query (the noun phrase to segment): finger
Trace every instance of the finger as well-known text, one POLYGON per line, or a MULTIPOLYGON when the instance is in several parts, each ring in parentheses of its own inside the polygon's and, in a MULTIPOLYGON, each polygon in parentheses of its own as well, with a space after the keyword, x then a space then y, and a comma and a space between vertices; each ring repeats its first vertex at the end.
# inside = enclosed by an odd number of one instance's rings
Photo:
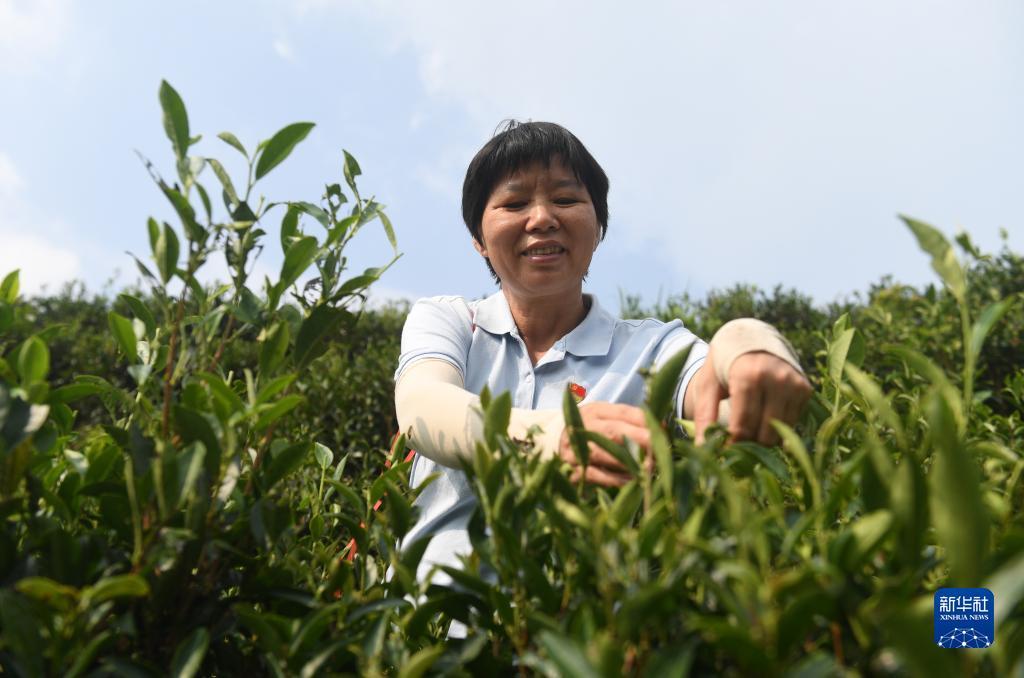
MULTIPOLYGON (((594 484, 607 487, 620 487, 632 480, 632 476, 628 474, 617 473, 594 467, 588 466, 586 470, 586 482, 590 484, 594 484)), ((582 477, 583 471, 582 466, 574 469, 570 475, 570 482, 574 483, 578 483, 582 477)))
POLYGON ((589 464, 594 466, 599 467, 616 472, 625 472, 626 468, 618 459, 608 452, 592 442, 589 447, 590 451, 589 464))
POLYGON ((758 434, 764 407, 764 393, 762 387, 756 382, 743 378, 733 378, 729 386, 731 409, 730 419, 728 427, 731 442, 755 439, 758 434))
POLYGON ((585 479, 587 483, 594 484, 606 487, 621 487, 628 483, 633 477, 628 474, 611 472, 594 466, 588 466, 586 470, 586 475, 585 479))
POLYGON ((650 433, 646 426, 636 426, 625 422, 614 420, 606 420, 598 423, 595 431, 601 434, 615 442, 620 444, 624 444, 627 437, 641 447, 646 449, 650 447, 650 433))
POLYGON ((697 444, 703 444, 705 432, 708 426, 716 422, 718 417, 719 402, 726 394, 719 384, 710 366, 709 360, 698 371, 690 382, 690 388, 695 388, 694 422, 695 428, 695 440, 697 444))
POLYGON ((812 388, 806 377, 800 375, 798 380, 791 389, 789 397, 787 399, 784 415, 784 422, 793 427, 798 422, 803 411, 813 392, 812 388))
POLYGON ((756 440, 762 445, 771 446, 776 445, 779 441, 779 435, 773 425, 775 419, 790 424, 787 418, 787 409, 790 398, 788 393, 779 393, 766 396, 763 410, 761 414, 761 421, 756 440))
MULTIPOLYGON (((646 423, 643 411, 639 407, 622 404, 599 402, 601 403, 595 403, 588 408, 588 413, 593 419, 620 421, 636 426, 644 427, 646 423)), ((587 417, 583 416, 584 424, 591 428, 587 423, 587 417)), ((583 415, 583 409, 580 414, 583 415)))

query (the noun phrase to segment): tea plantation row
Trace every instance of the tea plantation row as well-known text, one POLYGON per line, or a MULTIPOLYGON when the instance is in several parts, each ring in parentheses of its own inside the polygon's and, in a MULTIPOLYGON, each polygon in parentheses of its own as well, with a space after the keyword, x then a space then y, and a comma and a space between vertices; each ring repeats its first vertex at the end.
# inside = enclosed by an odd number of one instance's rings
POLYGON ((144 164, 178 219, 176 225, 148 220, 151 252, 136 259, 142 287, 104 300, 71 288, 51 297, 23 298, 15 272, 0 280, 0 670, 15 675, 388 675, 532 673, 551 675, 1022 675, 1024 671, 1024 420, 1024 260, 1008 248, 987 256, 961 235, 955 248, 932 226, 905 220, 942 282, 922 290, 883 280, 862 297, 819 309, 800 293, 738 287, 699 299, 678 295, 647 310, 627 296, 623 314, 679 317, 704 337, 732 317, 754 315, 783 328, 810 369, 816 392, 804 418, 778 448, 726 443, 720 434, 695 447, 667 417, 679 362, 650 377, 648 404, 654 472, 644 472, 631 450, 581 431, 572 397, 564 405, 578 455, 595 441, 633 467, 636 479, 618 491, 575 485, 557 462, 545 462, 506 436, 508 394, 485 394, 486 439, 467 468, 481 506, 470 526, 475 552, 449 586, 427 586, 413 577, 424 543, 394 547, 415 518, 403 439, 393 440, 392 377, 404 311, 363 309, 363 299, 389 264, 352 272, 344 247, 368 225, 396 243, 383 205, 358 193, 359 164, 343 153, 341 182, 325 185, 321 203, 262 200, 254 189, 314 127, 298 122, 249 147, 228 132, 218 135, 225 151, 240 154, 248 172, 233 179, 192 132, 180 96, 165 82, 159 91, 175 177, 167 181, 152 162, 144 164), (932 638, 932 593, 941 586, 987 587, 995 593, 996 642, 982 650, 941 650, 932 638), (267 246, 280 247, 284 261, 275 279, 251 280, 252 261, 267 246), (211 288, 196 275, 212 257, 224 257, 232 280, 211 288), (469 628, 465 639, 446 637, 455 619, 469 628))

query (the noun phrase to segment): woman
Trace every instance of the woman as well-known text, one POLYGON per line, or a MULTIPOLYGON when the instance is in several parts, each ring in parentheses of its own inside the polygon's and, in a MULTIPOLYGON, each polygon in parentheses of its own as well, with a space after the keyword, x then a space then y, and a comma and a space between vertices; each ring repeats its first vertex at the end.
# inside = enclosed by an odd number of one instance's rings
MULTIPOLYGON (((788 345, 770 326, 751 320, 730 323, 709 346, 683 327, 681 321, 619 320, 581 290, 593 255, 606 233, 608 178, 576 136, 554 123, 510 123, 481 149, 469 165, 463 189, 463 216, 475 246, 501 289, 479 302, 451 296, 420 300, 412 307, 403 332, 402 353, 396 376, 396 407, 400 424, 418 453, 410 478, 414 487, 430 474, 440 475, 418 498, 420 517, 404 543, 432 535, 417 576, 427 578, 433 565, 459 566, 461 556, 472 552, 466 528, 476 502, 459 462, 483 438, 478 395, 485 385, 495 394, 510 391, 514 405, 509 434, 520 439, 534 426, 543 432, 535 438, 540 454, 557 455, 580 472, 562 420, 561 403, 566 387, 582 397, 580 412, 585 426, 619 442, 627 437, 646 448, 650 442, 640 405, 645 397, 640 368, 656 368, 685 347, 691 349, 676 392, 676 413, 695 422, 699 442, 707 426, 718 418, 720 400, 732 399, 728 428, 732 439, 774 444, 778 440, 771 420, 794 423, 810 395, 810 387, 788 345)), ((586 481, 607 486, 623 485, 631 476, 612 455, 594 447, 586 471, 586 481)))

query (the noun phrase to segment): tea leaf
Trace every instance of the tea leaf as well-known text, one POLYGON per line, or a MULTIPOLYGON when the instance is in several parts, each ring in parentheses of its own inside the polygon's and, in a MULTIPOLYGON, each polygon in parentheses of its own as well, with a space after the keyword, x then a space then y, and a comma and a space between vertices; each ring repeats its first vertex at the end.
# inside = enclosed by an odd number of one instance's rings
POLYGON ((680 376, 692 349, 692 345, 681 350, 664 362, 660 368, 650 379, 648 386, 648 407, 658 421, 666 421, 672 414, 675 398, 680 385, 680 376))
POLYGON ((199 672, 210 642, 209 632, 203 627, 199 627, 181 641, 175 650, 170 667, 170 676, 177 678, 191 678, 199 672))
POLYGON ((225 131, 217 134, 217 137, 240 152, 247 160, 249 157, 247 151, 234 134, 225 131))
POLYGON ((191 141, 189 130, 189 124, 185 106, 179 94, 167 81, 162 81, 159 90, 160 103, 163 110, 163 124, 166 135, 171 142, 176 156, 179 160, 185 158, 191 141))
POLYGON ((925 223, 900 214, 900 217, 911 230, 917 239, 920 248, 932 256, 931 265, 958 301, 962 304, 966 303, 966 280, 962 267, 956 258, 954 250, 940 231, 925 223))
POLYGON ((273 455, 269 462, 266 466, 262 475, 263 487, 267 492, 278 482, 298 469, 307 457, 311 447, 307 442, 300 442, 287 447, 273 455))
POLYGON ((596 669, 590 663, 581 649, 570 639, 562 635, 549 631, 541 631, 538 640, 562 676, 578 678, 588 678, 597 674, 596 669))
POLYGON ((268 375, 274 373, 283 362, 290 343, 290 335, 289 324, 279 321, 261 334, 261 344, 259 356, 259 366, 261 373, 268 375))
POLYGON ((931 443, 936 449, 934 465, 930 475, 932 503, 931 508, 939 543, 945 547, 950 573, 950 584, 954 586, 971 586, 980 581, 981 567, 988 550, 989 522, 982 499, 978 469, 967 453, 956 429, 956 418, 950 403, 937 392, 932 392, 926 400, 926 409, 931 427, 930 436, 931 443))
POLYGON ((1010 310, 1019 299, 1015 297, 1010 297, 988 305, 984 308, 971 329, 969 352, 971 360, 976 362, 981 353, 982 347, 986 338, 994 325, 1010 310))
POLYGON ((355 177, 361 175, 361 170, 357 161, 347 150, 343 150, 344 161, 343 168, 343 172, 346 182, 355 195, 358 201, 359 196, 355 180, 355 177))
POLYGON ((511 412, 511 394, 506 391, 493 398, 489 404, 484 415, 484 436, 487 443, 492 449, 497 447, 497 436, 507 434, 511 412))
POLYGON ((148 307, 143 301, 136 297, 126 293, 118 294, 118 299, 127 305, 132 311, 144 324, 146 328, 146 336, 151 337, 155 335, 157 325, 155 317, 148 307))
POLYGON ((50 355, 49 350, 44 342, 35 335, 25 340, 18 351, 16 369, 22 381, 26 385, 43 380, 50 371, 50 355))
POLYGON ((321 305, 314 308, 309 317, 302 322, 296 339, 292 359, 300 371, 325 352, 330 340, 342 325, 350 319, 350 315, 342 309, 321 305))
POLYGON ((437 644, 422 649, 413 654, 409 661, 403 665, 399 673, 399 678, 420 678, 431 668, 444 652, 446 648, 444 644, 437 644))
POLYGON ((83 601, 89 601, 94 604, 98 604, 110 599, 124 597, 144 597, 150 595, 150 587, 144 578, 138 575, 129 574, 112 576, 102 579, 94 585, 83 590, 82 595, 83 601))
POLYGON ((223 188, 224 192, 228 197, 232 205, 240 203, 239 197, 229 175, 221 163, 217 160, 213 158, 206 159, 223 188))
POLYGON ((6 275, 0 285, 0 302, 8 304, 14 304, 17 300, 19 289, 19 270, 14 270, 6 275))
POLYGON ((308 122, 292 123, 281 129, 268 140, 257 162, 254 179, 259 180, 288 157, 298 143, 305 139, 316 124, 308 122))

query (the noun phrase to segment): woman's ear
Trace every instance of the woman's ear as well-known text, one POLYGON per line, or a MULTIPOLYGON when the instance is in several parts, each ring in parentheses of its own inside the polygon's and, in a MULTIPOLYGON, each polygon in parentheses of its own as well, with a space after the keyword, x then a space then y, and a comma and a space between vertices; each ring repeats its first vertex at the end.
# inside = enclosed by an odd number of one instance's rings
POLYGON ((488 257, 486 248, 480 241, 473 237, 473 245, 476 250, 482 257, 486 258, 488 257))

